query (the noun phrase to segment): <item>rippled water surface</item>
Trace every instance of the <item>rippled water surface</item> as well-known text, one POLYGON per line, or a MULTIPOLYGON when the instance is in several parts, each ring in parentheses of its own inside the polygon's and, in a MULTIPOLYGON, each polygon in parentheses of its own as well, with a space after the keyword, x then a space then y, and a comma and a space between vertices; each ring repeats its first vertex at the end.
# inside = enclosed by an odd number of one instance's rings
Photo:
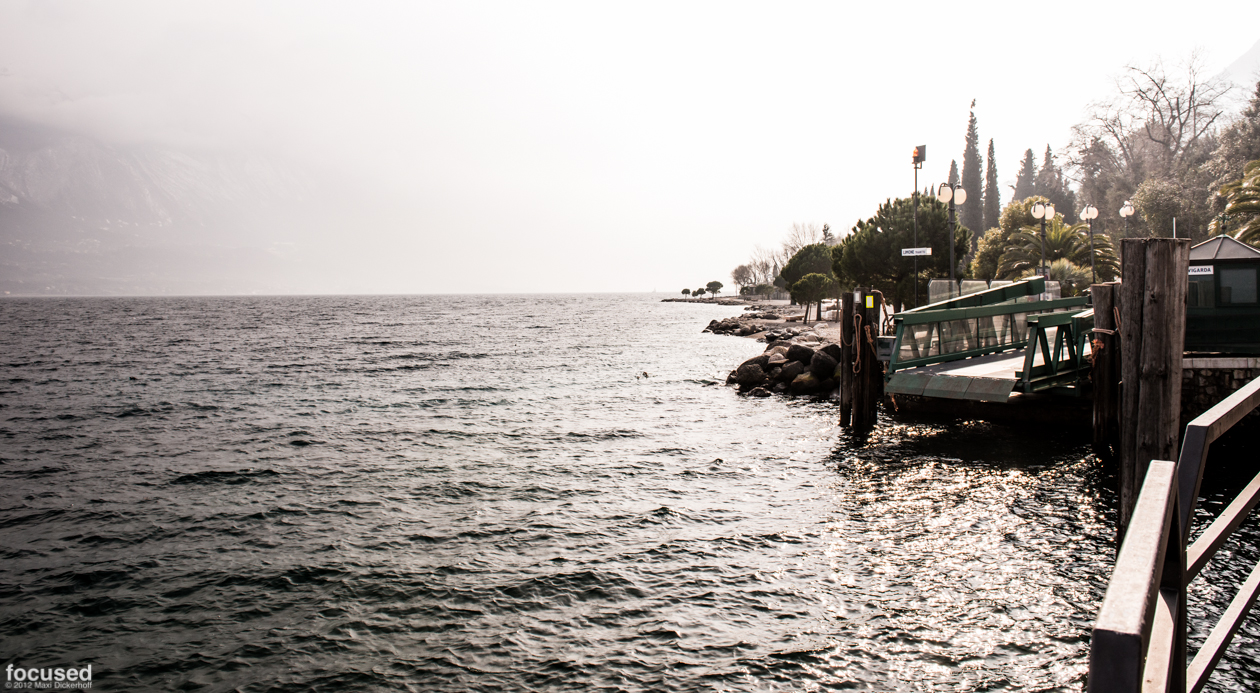
MULTIPOLYGON (((765 347, 749 340, 700 334, 700 327, 736 308, 666 303, 644 296, 335 297, 5 300, 0 310, 0 659, 29 667, 92 663, 96 690, 319 691, 651 690, 656 691, 903 690, 907 691, 1080 690, 1090 627, 1112 558, 1113 491, 1080 437, 979 424, 883 426, 859 438, 835 427, 836 409, 826 401, 742 398, 721 384, 729 368, 765 347)), ((1254 628, 1249 624, 1221 679, 1229 689, 1254 690, 1254 628)), ((1198 590, 1218 613, 1224 602, 1209 585, 1198 590)), ((1232 550, 1255 555, 1253 531, 1232 550)))

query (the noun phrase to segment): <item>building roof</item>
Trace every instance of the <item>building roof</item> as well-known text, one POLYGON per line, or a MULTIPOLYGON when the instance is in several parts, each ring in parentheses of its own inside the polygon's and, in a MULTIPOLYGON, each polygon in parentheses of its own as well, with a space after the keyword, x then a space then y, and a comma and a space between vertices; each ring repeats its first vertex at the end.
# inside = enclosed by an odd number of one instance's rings
POLYGON ((1226 235, 1220 235, 1193 246, 1190 250, 1189 258, 1191 262, 1233 259, 1260 260, 1260 250, 1236 240, 1226 235))

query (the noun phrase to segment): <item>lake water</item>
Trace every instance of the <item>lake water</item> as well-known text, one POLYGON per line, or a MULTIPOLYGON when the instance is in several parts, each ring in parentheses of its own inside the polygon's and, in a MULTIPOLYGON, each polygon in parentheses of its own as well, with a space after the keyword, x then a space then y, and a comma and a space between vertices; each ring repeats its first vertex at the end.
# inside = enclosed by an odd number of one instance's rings
MULTIPOLYGON (((738 313, 738 308, 661 302, 653 295, 10 299, 0 307, 0 666, 91 666, 95 690, 300 691, 715 691, 862 690, 903 691, 1081 690, 1091 625, 1113 557, 1114 488, 1080 436, 983 424, 908 425, 886 422, 866 437, 840 430, 830 401, 743 398, 721 384, 728 370, 765 347, 751 340, 700 334, 707 321, 738 313)), ((1260 681, 1256 625, 1249 623, 1217 678, 1221 690, 1255 690, 1260 681)), ((1193 593, 1216 613, 1248 567, 1210 567, 1193 593)), ((1219 496, 1244 483, 1227 474, 1205 484, 1206 512, 1219 511, 1219 496)), ((1252 521, 1228 551, 1255 559, 1259 542, 1252 521)))

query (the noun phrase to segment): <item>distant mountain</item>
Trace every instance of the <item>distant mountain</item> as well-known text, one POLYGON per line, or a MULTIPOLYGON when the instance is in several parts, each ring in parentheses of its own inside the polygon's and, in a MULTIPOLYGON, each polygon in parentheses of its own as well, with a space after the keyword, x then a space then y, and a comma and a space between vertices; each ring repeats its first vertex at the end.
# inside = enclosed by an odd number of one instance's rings
POLYGON ((0 118, 0 290, 11 294, 184 293, 235 293, 243 291, 285 291, 283 265, 286 223, 310 207, 312 185, 294 168, 265 157, 212 152, 189 152, 154 146, 116 147, 83 135, 0 118))
POLYGON ((262 158, 249 159, 219 155, 194 155, 153 146, 117 149, 81 135, 58 132, 26 124, 0 121, 0 205, 27 205, 92 221, 167 226, 179 223, 199 223, 229 205, 302 198, 304 187, 296 177, 262 158))
POLYGON ((1248 97, 1253 94, 1256 83, 1260 80, 1260 40, 1242 56, 1226 68, 1219 77, 1230 81, 1242 88, 1248 97))

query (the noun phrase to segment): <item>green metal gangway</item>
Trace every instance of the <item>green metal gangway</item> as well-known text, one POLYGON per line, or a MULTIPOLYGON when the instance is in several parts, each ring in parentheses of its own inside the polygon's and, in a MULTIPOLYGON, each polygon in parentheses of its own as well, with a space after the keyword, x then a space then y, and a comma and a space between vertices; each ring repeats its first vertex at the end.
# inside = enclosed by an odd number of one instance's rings
POLYGON ((1038 277, 897 313, 892 317, 895 326, 885 377, 885 393, 1004 403, 1015 393, 1049 392, 1066 395, 1081 395, 1090 368, 1089 339, 1094 321, 1088 297, 1045 298, 1045 279, 1038 277))

